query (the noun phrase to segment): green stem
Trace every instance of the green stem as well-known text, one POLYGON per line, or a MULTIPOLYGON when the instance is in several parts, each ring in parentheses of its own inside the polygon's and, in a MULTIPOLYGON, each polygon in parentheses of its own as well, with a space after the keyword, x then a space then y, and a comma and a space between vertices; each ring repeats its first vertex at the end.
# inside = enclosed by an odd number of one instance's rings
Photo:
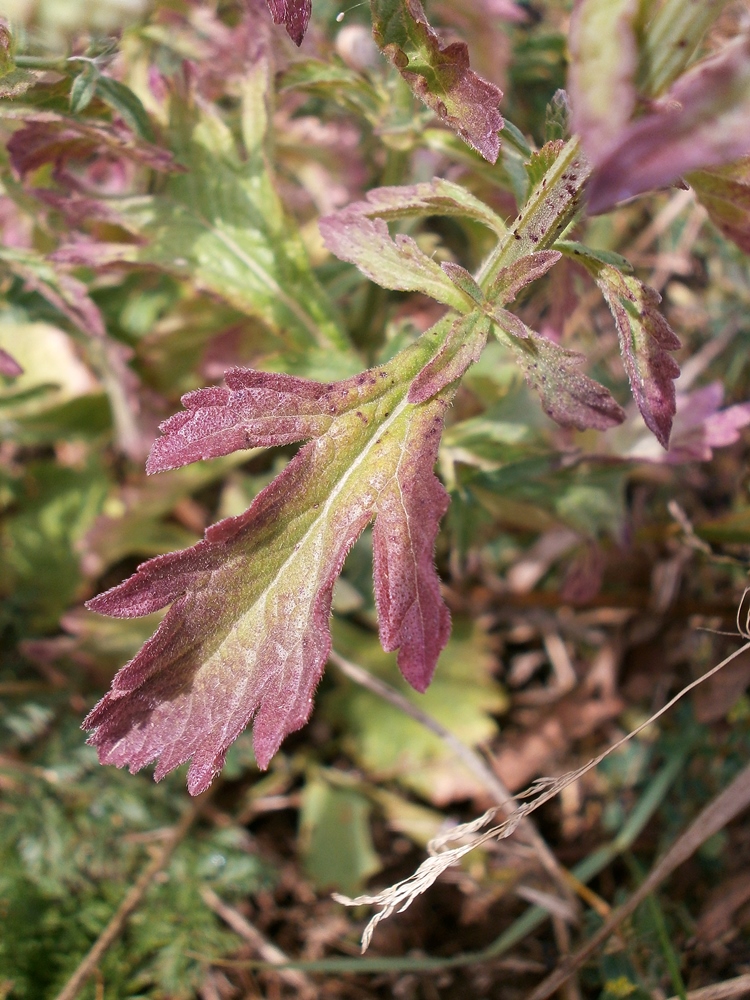
POLYGON ((584 155, 577 137, 573 137, 567 143, 529 198, 520 215, 509 227, 509 235, 500 242, 484 264, 477 278, 485 293, 490 293, 500 271, 523 257, 540 250, 549 249, 567 227, 580 209, 582 191, 591 169, 584 155))
POLYGON ((54 57, 23 55, 18 54, 13 57, 15 67, 45 70, 44 69, 64 71, 68 61, 66 57, 54 57))

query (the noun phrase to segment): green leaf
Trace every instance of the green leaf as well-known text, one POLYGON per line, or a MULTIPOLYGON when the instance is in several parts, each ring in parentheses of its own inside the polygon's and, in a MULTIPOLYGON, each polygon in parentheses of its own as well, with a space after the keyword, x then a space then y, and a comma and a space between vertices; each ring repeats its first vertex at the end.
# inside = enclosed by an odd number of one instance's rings
POLYGON ((303 792, 300 820, 299 847, 307 874, 319 890, 338 890, 348 894, 354 894, 361 889, 368 878, 381 869, 381 863, 373 845, 369 824, 372 806, 366 797, 354 789, 333 787, 324 777, 307 781, 303 792))
POLYGON ((70 109, 72 114, 78 114, 82 112, 88 107, 96 92, 99 75, 97 68, 90 64, 85 67, 83 71, 75 77, 71 86, 70 97, 70 109))
POLYGON ((707 210, 711 220, 724 236, 731 240, 746 253, 750 253, 750 157, 746 157, 723 168, 690 172, 685 178, 694 190, 699 201, 707 210))
POLYGON ((36 79, 35 74, 27 70, 18 68, 15 62, 13 50, 14 49, 13 40, 6 21, 3 17, 0 21, 0 98, 11 98, 19 96, 32 86, 36 79))
POLYGON ((482 291, 471 274, 459 265, 449 262, 440 265, 423 253, 411 237, 398 233, 391 237, 386 222, 418 216, 435 215, 466 217, 482 223, 502 237, 508 236, 505 222, 484 203, 456 184, 436 178, 430 182, 410 186, 377 188, 368 192, 366 200, 354 203, 321 219, 319 225, 326 246, 339 258, 354 264, 372 280, 383 287, 405 291, 420 291, 464 313, 470 312, 483 303, 482 291))
POLYGON ((28 468, 23 490, 19 496, 19 512, 5 521, 0 537, 0 587, 13 612, 27 618, 29 632, 42 632, 56 627, 63 610, 76 600, 81 580, 78 554, 75 547, 100 510, 106 494, 107 483, 102 470, 95 465, 82 471, 42 463, 28 468))
POLYGON ((712 0, 708 3, 697 3, 692 0, 666 0, 656 9, 652 6, 648 13, 655 11, 642 33, 642 42, 639 53, 639 68, 638 79, 639 87, 647 97, 659 96, 693 61, 704 37, 715 21, 721 15, 730 0, 712 0))
POLYGON ((563 139, 557 139, 546 143, 541 149, 530 153, 529 160, 525 165, 525 169, 528 180, 528 191, 530 195, 543 179, 556 160, 564 147, 563 139))
MULTIPOLYGON (((355 212, 369 219, 378 218, 388 221, 425 216, 447 216, 468 218, 485 225, 500 237, 507 236, 508 228, 502 218, 484 202, 469 192, 466 188, 445 179, 435 177, 431 181, 412 185, 379 187, 368 191, 365 200, 348 205, 342 212, 355 212)), ((335 220, 339 213, 335 213, 328 219, 335 220)))
POLYGON ((385 112, 384 99, 363 75, 347 67, 341 60, 334 56, 327 61, 312 59, 301 59, 296 61, 281 74, 278 83, 279 91, 300 90, 333 100, 351 109, 364 117, 374 125, 378 124, 380 116, 385 112))
POLYGON ((572 259, 583 258, 591 262, 597 262, 606 264, 616 268, 625 274, 633 273, 633 267, 627 259, 614 251, 592 248, 578 242, 566 240, 559 240, 554 244, 554 248, 572 259))
POLYGON ((148 142, 153 143, 156 138, 147 113, 139 97, 128 87, 113 78, 97 75, 94 84, 96 94, 118 114, 123 120, 139 137, 148 142))
MULTIPOLYGON (((331 304, 313 274, 296 225, 287 216, 276 191, 266 157, 263 110, 266 91, 256 79, 248 81, 243 95, 247 114, 246 142, 255 142, 241 158, 234 136, 218 114, 206 106, 190 109, 175 97, 172 102, 171 147, 187 171, 169 175, 159 194, 135 198, 108 199, 106 209, 117 211, 124 227, 139 236, 139 242, 71 244, 58 253, 58 259, 94 267, 119 260, 156 267, 190 281, 247 314, 263 320, 292 354, 334 347, 347 358, 350 346, 336 319, 331 304)), ((348 369, 354 371, 356 363, 352 355, 348 369)))
MULTIPOLYGON (((346 720, 345 744, 361 767, 374 779, 391 778, 437 806, 483 793, 476 779, 457 759, 452 750, 438 737, 403 712, 374 694, 347 681, 324 702, 336 720, 346 720)), ((461 620, 455 622, 453 635, 440 657, 439 668, 429 689, 418 699, 399 676, 393 658, 382 651, 375 636, 351 624, 336 620, 333 629, 335 649, 388 682, 467 744, 475 746, 491 738, 498 729, 492 717, 507 709, 507 697, 493 676, 496 665, 489 636, 480 625, 461 620)))
POLYGON ((95 393, 100 389, 93 375, 80 359, 70 336, 57 327, 44 323, 13 322, 6 320, 0 323, 0 348, 11 351, 24 370, 9 386, 0 389, 0 426, 3 438, 13 438, 15 431, 12 422, 35 416, 83 396, 95 393))

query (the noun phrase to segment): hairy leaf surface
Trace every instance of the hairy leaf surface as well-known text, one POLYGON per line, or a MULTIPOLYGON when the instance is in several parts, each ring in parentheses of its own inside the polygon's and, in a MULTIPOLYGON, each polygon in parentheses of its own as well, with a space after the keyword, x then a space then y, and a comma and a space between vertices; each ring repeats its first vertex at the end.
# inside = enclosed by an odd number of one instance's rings
POLYGON ((468 312, 476 307, 479 290, 469 273, 449 263, 442 266, 423 253, 411 237, 398 233, 391 237, 386 221, 425 215, 453 215, 467 217, 481 222, 503 237, 507 234, 507 226, 493 211, 460 186, 437 178, 428 183, 401 187, 385 187, 371 190, 364 201, 356 202, 320 220, 320 231, 329 250, 341 259, 354 264, 368 277, 383 287, 404 291, 420 291, 462 312, 468 312))
POLYGON ((496 161, 500 147, 499 132, 503 127, 503 119, 498 109, 502 94, 498 88, 483 79, 470 69, 468 49, 464 42, 455 42, 443 47, 437 34, 429 24, 419 0, 371 0, 374 39, 418 97, 475 150, 492 163, 496 161))
POLYGON ((646 424, 664 447, 668 447, 672 422, 675 412, 675 391, 674 380, 679 376, 680 368, 668 352, 679 349, 681 343, 658 308, 661 298, 655 290, 642 284, 636 277, 621 274, 615 267, 597 262, 591 258, 581 258, 582 262, 593 274, 611 310, 617 327, 623 361, 635 400, 646 424))
POLYGON ((502 340, 510 346, 525 374, 527 381, 538 394, 545 412, 559 425, 581 429, 591 428, 605 430, 622 422, 625 418, 625 413, 606 388, 580 371, 586 359, 583 355, 569 350, 531 330, 517 317, 503 309, 496 309, 494 315, 497 330, 502 332, 502 340))
POLYGON ((412 185, 379 187, 368 191, 365 200, 348 205, 345 211, 354 211, 369 218, 377 217, 389 221, 426 215, 457 216, 474 219, 495 231, 499 237, 507 236, 507 227, 502 218, 493 211, 487 204, 476 197, 463 187, 450 181, 435 177, 431 181, 412 185))
POLYGON ((386 222, 378 218, 371 219, 353 209, 345 209, 320 220, 320 229, 326 246, 339 258, 356 265, 361 272, 382 287, 402 291, 419 291, 461 312, 467 312, 474 308, 474 302, 433 259, 422 252, 413 238, 398 233, 391 237, 386 222))
POLYGON ((426 689, 450 630, 449 614, 441 598, 432 556, 439 523, 449 500, 433 471, 450 389, 416 406, 406 400, 409 383, 440 346, 425 338, 387 365, 342 382, 323 385, 283 376, 240 370, 230 372, 226 389, 204 389, 186 396, 186 412, 166 422, 150 461, 150 470, 175 467, 202 455, 226 454, 232 448, 312 439, 242 515, 219 522, 191 549, 150 559, 128 580, 89 603, 91 609, 119 617, 138 617, 172 604, 159 630, 114 680, 111 690, 86 719, 102 761, 137 769, 159 757, 156 779, 191 758, 188 785, 193 794, 205 789, 221 767, 228 747, 252 719, 257 762, 265 768, 285 736, 305 723, 330 647, 329 618, 333 586, 350 546, 373 517, 374 573, 381 639, 385 650, 399 650, 398 663, 406 679, 418 690, 426 689))

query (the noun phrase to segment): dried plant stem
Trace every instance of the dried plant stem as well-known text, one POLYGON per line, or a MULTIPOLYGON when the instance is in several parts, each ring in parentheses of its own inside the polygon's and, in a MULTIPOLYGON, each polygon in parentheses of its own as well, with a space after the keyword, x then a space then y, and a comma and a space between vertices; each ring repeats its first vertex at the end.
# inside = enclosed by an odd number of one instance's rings
POLYGON ((215 789, 211 789, 193 801, 173 830, 169 837, 155 854, 126 895, 116 911, 89 951, 82 960, 55 1000, 74 1000, 88 979, 94 974, 99 963, 107 951, 122 932, 129 917, 140 904, 156 875, 166 867, 175 849, 185 836, 206 805, 215 789))
MULTIPOLYGON (((738 977, 719 983, 687 992, 687 1000, 724 1000, 750 993, 750 974, 745 974, 738 977)), ((679 1000, 679 997, 673 997, 669 1000, 679 1000)))
MULTIPOLYGON (((459 739, 437 720, 414 704, 398 691, 360 666, 348 660, 334 650, 330 654, 329 659, 346 677, 392 704, 438 737, 477 779, 492 798, 510 816, 518 811, 518 806, 514 798, 505 785, 489 767, 478 753, 459 739)), ((535 851, 540 862, 547 872, 562 889, 565 897, 569 902, 575 898, 571 888, 571 880, 531 821, 523 818, 519 828, 522 834, 535 851)))
POLYGON ((589 941, 572 956, 566 960, 531 993, 526 1000, 546 1000, 596 951, 628 916, 680 865, 686 860, 706 841, 750 805, 750 764, 731 782, 728 787, 709 803, 649 874, 642 884, 626 903, 614 910, 602 927, 589 941))
MULTIPOLYGON (((251 945, 264 961, 273 966, 286 965, 289 961, 288 956, 273 944, 238 911, 226 903, 209 887, 202 887, 201 896, 208 907, 212 910, 236 933, 251 945)), ((317 994, 317 989, 313 982, 303 972, 287 968, 279 968, 278 975, 285 983, 297 990, 299 998, 314 998, 317 994)))

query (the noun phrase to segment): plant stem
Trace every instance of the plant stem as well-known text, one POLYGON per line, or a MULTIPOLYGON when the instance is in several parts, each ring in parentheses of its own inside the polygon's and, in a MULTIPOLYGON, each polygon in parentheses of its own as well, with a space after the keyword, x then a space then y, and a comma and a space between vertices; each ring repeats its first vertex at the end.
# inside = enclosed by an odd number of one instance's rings
MULTIPOLYGON (((416 706, 398 691, 360 666, 349 661, 333 650, 328 659, 348 678, 392 704, 436 735, 479 781, 494 800, 502 807, 506 815, 512 815, 518 808, 516 801, 505 785, 489 767, 478 753, 460 740, 437 720, 416 706)), ((524 818, 519 827, 535 851, 542 866, 562 889, 565 896, 571 902, 574 898, 567 874, 557 860, 531 820, 524 818)))
POLYGON ((485 293, 489 293, 500 271, 521 258, 537 251, 550 248, 576 215, 580 207, 582 190, 591 170, 576 136, 569 140, 529 198, 521 213, 509 227, 510 231, 507 237, 501 241, 485 262, 477 278, 485 293))
POLYGON ((13 61, 16 67, 43 70, 52 70, 63 71, 66 67, 68 61, 66 57, 58 57, 36 56, 18 54, 13 57, 13 61))

